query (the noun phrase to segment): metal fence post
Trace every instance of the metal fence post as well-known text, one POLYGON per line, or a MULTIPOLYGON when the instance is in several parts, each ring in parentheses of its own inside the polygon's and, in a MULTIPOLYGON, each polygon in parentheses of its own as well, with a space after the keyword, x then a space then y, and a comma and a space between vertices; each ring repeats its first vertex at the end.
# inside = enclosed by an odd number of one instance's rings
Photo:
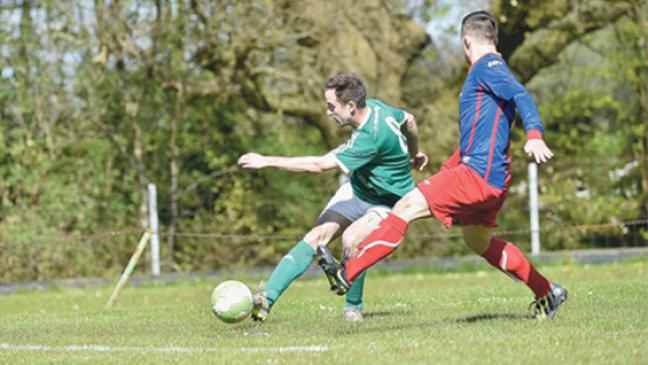
POLYGON ((151 233, 151 274, 156 277, 160 275, 160 261, 159 230, 157 206, 157 201, 156 184, 148 184, 149 202, 149 222, 151 233))
POLYGON ((530 162, 528 166, 529 192, 530 223, 531 227, 531 254, 536 255, 540 253, 540 236, 538 202, 538 170, 536 162, 530 162))

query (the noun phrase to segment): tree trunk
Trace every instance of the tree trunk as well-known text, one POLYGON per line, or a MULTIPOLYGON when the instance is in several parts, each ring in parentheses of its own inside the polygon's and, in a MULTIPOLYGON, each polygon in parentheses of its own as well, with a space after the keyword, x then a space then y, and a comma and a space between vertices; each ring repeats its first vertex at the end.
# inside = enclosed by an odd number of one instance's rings
POLYGON ((173 267, 175 262, 174 255, 175 237, 178 213, 178 179, 180 171, 179 162, 179 150, 177 142, 178 129, 181 117, 182 87, 181 87, 177 94, 174 107, 173 117, 171 123, 171 130, 170 147, 171 151, 170 166, 171 173, 170 190, 170 213, 167 237, 168 255, 170 266, 173 267))
MULTIPOLYGON (((178 216, 179 183, 180 167, 180 153, 178 143, 179 126, 182 120, 182 108, 185 101, 184 95, 186 86, 183 79, 182 69, 177 82, 178 87, 176 91, 172 114, 170 146, 171 151, 170 162, 170 213, 167 237, 168 257, 169 267, 176 267, 174 254, 175 248, 175 236, 177 228, 178 216)), ((179 50, 183 50, 182 37, 185 31, 184 22, 185 10, 184 3, 180 2, 178 5, 178 12, 177 16, 178 22, 178 27, 174 36, 174 44, 179 50)), ((171 4, 166 2, 166 18, 168 24, 172 16, 171 11, 171 4)))
POLYGON ((639 98, 638 103, 638 122, 643 124, 643 130, 639 137, 640 143, 638 160, 641 161, 639 165, 641 177, 641 193, 640 211, 643 217, 648 217, 648 35, 646 31, 648 28, 648 5, 644 2, 639 1, 634 3, 632 12, 634 20, 640 30, 639 37, 635 46, 635 50, 640 61, 635 72, 637 76, 637 90, 639 98))

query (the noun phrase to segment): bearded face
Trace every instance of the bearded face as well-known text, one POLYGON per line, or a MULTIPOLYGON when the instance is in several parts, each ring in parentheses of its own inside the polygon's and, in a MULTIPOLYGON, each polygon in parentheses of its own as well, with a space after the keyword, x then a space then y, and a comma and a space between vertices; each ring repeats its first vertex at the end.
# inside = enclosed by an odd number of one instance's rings
POLYGON ((335 122, 338 127, 342 127, 353 123, 353 117, 356 111, 356 106, 354 102, 341 103, 335 94, 335 89, 328 89, 325 93, 325 97, 327 105, 327 115, 335 122))

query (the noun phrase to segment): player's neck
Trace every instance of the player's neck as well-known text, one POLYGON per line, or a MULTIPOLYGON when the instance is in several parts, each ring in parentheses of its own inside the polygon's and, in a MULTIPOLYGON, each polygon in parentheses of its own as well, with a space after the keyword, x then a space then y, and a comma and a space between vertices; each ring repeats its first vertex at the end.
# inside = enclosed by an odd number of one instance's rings
POLYGON ((357 110, 357 111, 353 117, 353 128, 357 128, 361 127, 364 122, 368 119, 370 112, 370 108, 365 106, 364 108, 361 108, 357 110))
POLYGON ((497 50, 495 46, 491 44, 476 43, 471 46, 469 52, 469 58, 472 65, 485 55, 491 53, 498 54, 497 50))

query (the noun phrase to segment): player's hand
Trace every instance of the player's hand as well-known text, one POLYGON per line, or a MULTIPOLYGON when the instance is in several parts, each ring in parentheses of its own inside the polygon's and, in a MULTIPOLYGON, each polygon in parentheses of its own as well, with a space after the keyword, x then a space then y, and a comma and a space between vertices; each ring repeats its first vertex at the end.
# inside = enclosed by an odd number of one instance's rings
POLYGON ((265 156, 255 153, 247 153, 240 157, 237 163, 240 166, 247 169, 259 169, 267 167, 266 158, 265 156))
POLYGON ((531 139, 526 142, 524 148, 524 152, 528 155, 526 156, 531 156, 535 159, 536 163, 542 163, 546 162, 553 157, 553 153, 548 147, 542 139, 531 139))
POLYGON ((410 162, 413 169, 417 171, 422 171, 425 166, 427 165, 428 161, 428 157, 425 153, 421 152, 418 152, 413 158, 410 162))

